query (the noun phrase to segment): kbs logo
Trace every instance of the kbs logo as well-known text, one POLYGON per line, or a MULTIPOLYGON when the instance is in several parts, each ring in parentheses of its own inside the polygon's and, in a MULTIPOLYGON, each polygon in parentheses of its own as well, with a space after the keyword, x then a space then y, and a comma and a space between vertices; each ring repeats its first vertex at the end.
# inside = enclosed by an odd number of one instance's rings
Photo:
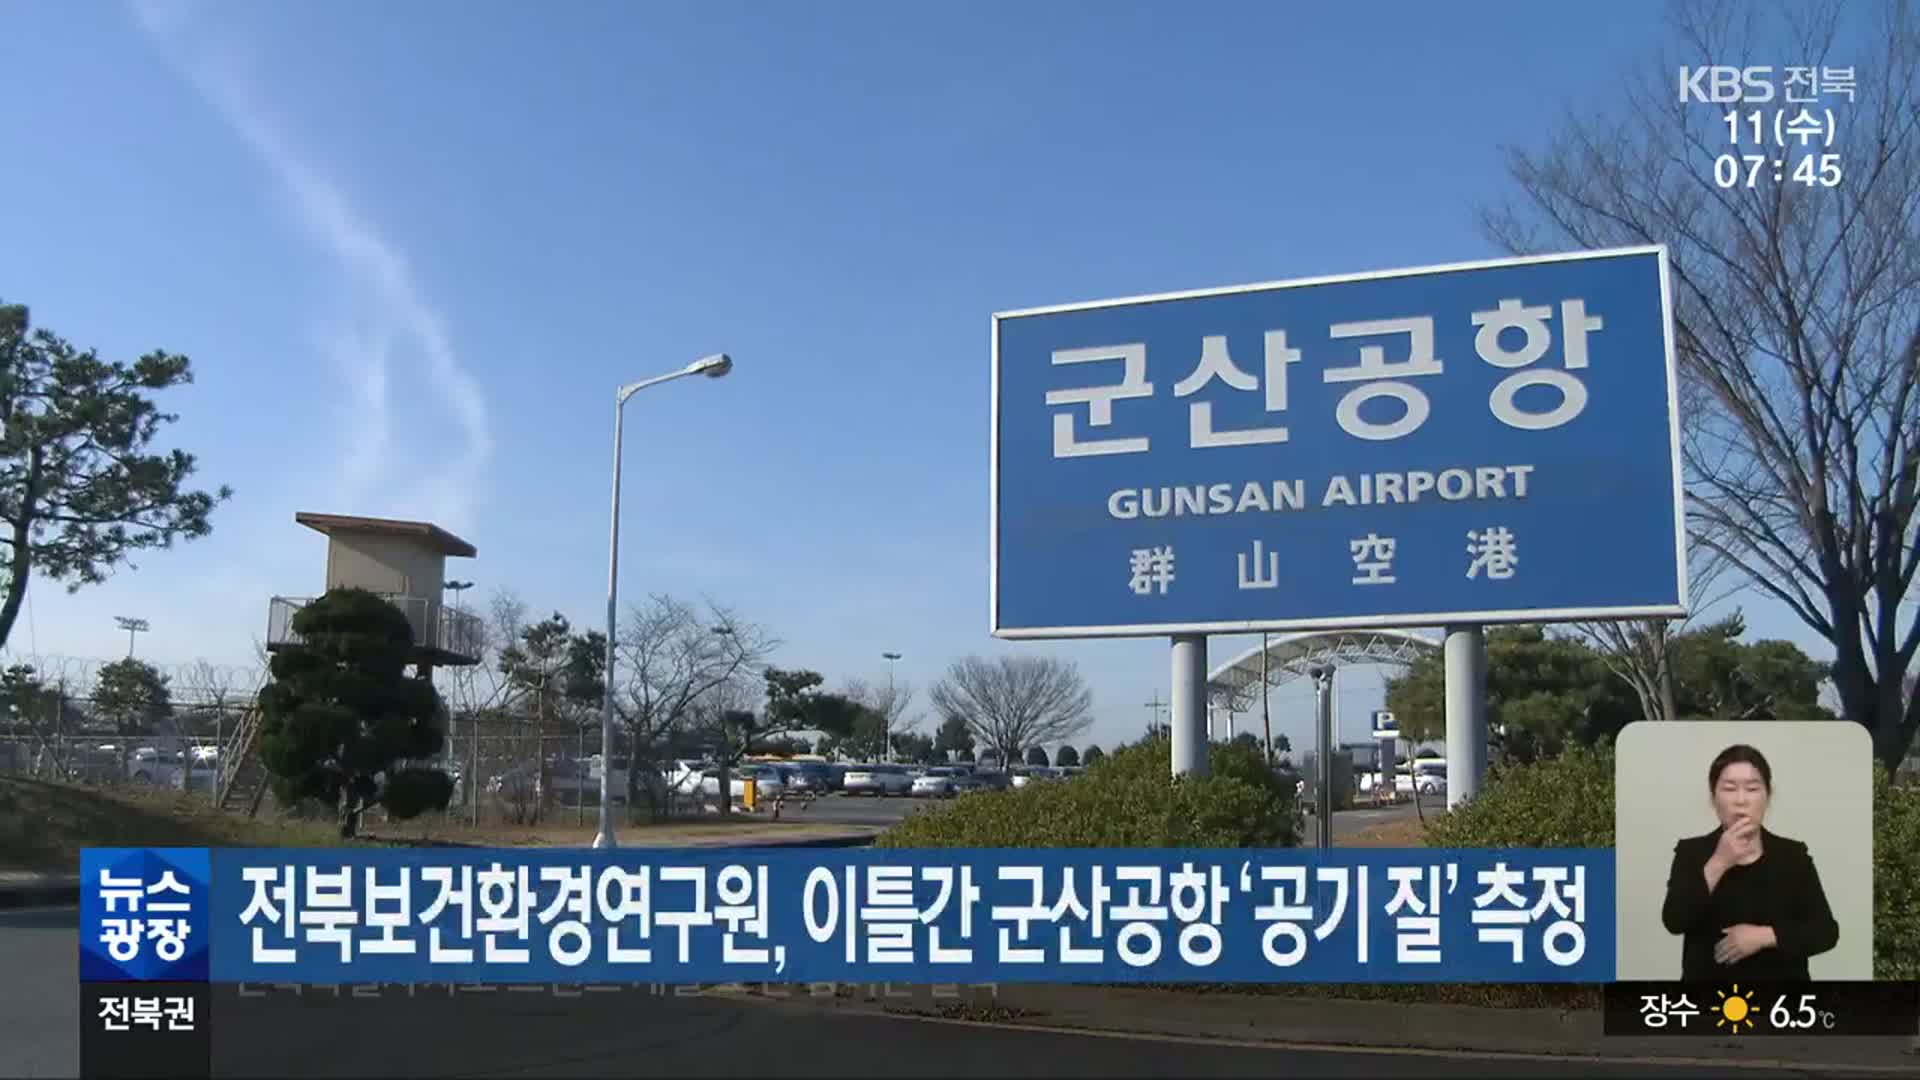
POLYGON ((1717 66, 1681 67, 1679 71, 1680 101, 1684 103, 1765 103, 1774 100, 1775 88, 1771 80, 1772 66, 1739 67, 1717 66))

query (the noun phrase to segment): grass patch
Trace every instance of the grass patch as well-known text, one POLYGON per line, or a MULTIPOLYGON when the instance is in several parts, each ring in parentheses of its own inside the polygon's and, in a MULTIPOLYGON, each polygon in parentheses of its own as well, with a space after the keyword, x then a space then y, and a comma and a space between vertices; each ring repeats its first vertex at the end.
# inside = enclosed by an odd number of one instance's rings
MULTIPOLYGON (((0 777, 0 868, 52 871, 77 871, 82 847, 302 847, 459 845, 497 847, 587 846, 598 824, 474 825, 435 814, 405 822, 385 822, 377 811, 364 818, 360 839, 343 841, 333 820, 295 817, 264 806, 258 817, 215 809, 206 793, 102 788, 15 777, 0 777)), ((828 825, 739 815, 723 819, 713 819, 658 824, 620 825, 619 834, 626 845, 677 844, 717 836, 795 839, 833 830, 828 825)))
POLYGON ((238 813, 224 813, 213 807, 205 794, 111 790, 23 778, 0 778, 0 866, 29 870, 77 871, 80 848, 93 846, 264 847, 331 847, 343 844, 332 822, 290 819, 267 813, 251 820, 238 813))
MULTIPOLYGON (((1347 836, 1336 839, 1336 847, 1350 847, 1416 848, 1426 846, 1426 831, 1429 826, 1417 817, 1409 817, 1403 820, 1397 820, 1359 830, 1347 836)), ((1427 819, 1430 823, 1440 812, 1430 811, 1427 819)))

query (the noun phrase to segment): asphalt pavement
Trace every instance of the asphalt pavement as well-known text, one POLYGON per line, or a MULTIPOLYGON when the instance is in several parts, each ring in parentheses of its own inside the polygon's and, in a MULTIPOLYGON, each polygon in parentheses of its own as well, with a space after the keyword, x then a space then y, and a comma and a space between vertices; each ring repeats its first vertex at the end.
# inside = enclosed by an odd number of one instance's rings
POLYGON ((942 800, 922 798, 851 795, 837 793, 817 797, 804 809, 798 800, 789 802, 782 811, 781 821, 886 827, 897 823, 923 807, 942 804, 942 800))
MULTIPOLYGON (((407 1005, 396 1001, 325 997, 279 993, 248 1003, 242 1031, 216 1024, 215 1074, 361 1078, 367 1075, 632 1077, 681 1075, 839 1077, 883 1061, 887 1072, 973 1077, 1064 1076, 1515 1077, 1544 1075, 1694 1077, 1752 1075, 1757 1069, 1456 1053, 1296 1047, 1051 1031, 994 1023, 961 1023, 702 996, 637 991, 612 999, 501 994, 407 1005)), ((73 1077, 79 1072, 76 908, 0 912, 0 1076, 73 1077)))

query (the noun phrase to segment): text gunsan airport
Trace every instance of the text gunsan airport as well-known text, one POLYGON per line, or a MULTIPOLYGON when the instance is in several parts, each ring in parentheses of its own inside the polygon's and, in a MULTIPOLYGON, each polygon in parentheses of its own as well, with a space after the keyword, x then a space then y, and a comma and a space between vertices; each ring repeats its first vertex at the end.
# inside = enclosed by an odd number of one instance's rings
MULTIPOLYGON (((1327 481, 1316 504, 1321 507, 1397 504, 1437 500, 1453 501, 1526 498, 1533 465, 1452 467, 1438 471, 1418 470, 1336 475, 1327 481)), ((1117 519, 1199 516, 1306 509, 1308 505, 1306 480, 1251 481, 1117 489, 1105 501, 1109 515, 1117 519)))

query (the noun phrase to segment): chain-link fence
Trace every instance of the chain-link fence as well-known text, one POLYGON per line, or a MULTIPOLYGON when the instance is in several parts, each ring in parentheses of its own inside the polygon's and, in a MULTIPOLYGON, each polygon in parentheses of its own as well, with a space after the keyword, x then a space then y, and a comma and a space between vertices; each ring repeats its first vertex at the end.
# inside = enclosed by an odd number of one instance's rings
MULTIPOLYGON (((597 728, 562 732, 517 731, 510 722, 453 720, 441 766, 456 780, 448 818, 482 827, 492 825, 592 824, 597 821, 602 775, 600 738, 597 728), (469 785, 468 777, 478 777, 478 785, 469 785)), ((616 739, 610 783, 613 808, 625 821, 662 820, 709 814, 713 792, 701 794, 698 771, 688 775, 674 761, 643 758, 635 777, 625 738, 616 739)))
POLYGON ((120 737, 105 733, 34 736, 0 733, 0 773, 102 786, 167 788, 211 793, 214 789, 220 746, 211 740, 203 742, 177 736, 120 737))
MULTIPOLYGON (((186 792, 218 798, 223 762, 231 762, 246 713, 245 708, 184 707, 157 724, 162 734, 123 735, 98 720, 86 699, 69 699, 59 714, 34 723, 0 724, 0 773, 120 789, 186 792)), ((444 770, 455 782, 448 810, 419 819, 421 825, 508 826, 588 825, 597 822, 601 778, 599 731, 541 732, 504 720, 478 721, 453 719, 441 755, 421 764, 444 770)), ((643 761, 638 780, 629 788, 630 765, 624 739, 616 744, 612 782, 613 807, 625 822, 668 820, 708 814, 712 793, 703 799, 697 772, 689 776, 671 761, 655 766, 643 761)), ((299 807, 293 811, 310 815, 330 812, 320 807, 299 807)), ((270 795, 260 805, 276 808, 270 795)))
POLYGON ((102 710, 92 698, 44 692, 31 698, 11 698, 0 712, 0 772, 100 786, 138 786, 213 793, 223 750, 240 728, 247 709, 242 702, 180 703, 164 709, 128 710, 121 705, 102 710))

